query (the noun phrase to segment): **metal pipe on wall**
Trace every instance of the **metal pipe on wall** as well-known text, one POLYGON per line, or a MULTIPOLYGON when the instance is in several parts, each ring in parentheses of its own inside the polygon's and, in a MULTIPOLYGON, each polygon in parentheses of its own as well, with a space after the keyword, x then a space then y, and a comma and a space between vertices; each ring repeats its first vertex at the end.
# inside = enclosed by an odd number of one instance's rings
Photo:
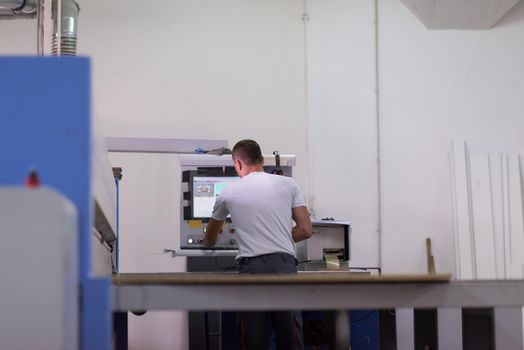
POLYGON ((44 17, 45 13, 44 8, 44 0, 38 0, 37 15, 37 55, 39 56, 43 56, 44 54, 44 17))
POLYGON ((304 110, 306 133, 306 152, 307 172, 306 183, 307 195, 306 193, 307 202, 310 214, 313 218, 315 217, 314 198, 312 195, 312 158, 311 151, 312 147, 311 145, 312 135, 311 120, 309 110, 309 92, 308 51, 308 24, 309 20, 308 7, 308 0, 303 0, 302 16, 303 26, 304 64, 304 88, 303 92, 304 100, 304 110))
POLYGON ((0 0, 0 16, 5 17, 25 15, 35 15, 37 10, 37 0, 0 0))
POLYGON ((79 14, 80 8, 77 2, 73 0, 62 0, 60 6, 60 30, 56 29, 53 35, 53 55, 72 56, 76 56, 77 38, 78 14, 79 14), (58 41, 60 42, 60 46, 58 46, 58 41))
POLYGON ((382 263, 383 263, 382 220, 382 180, 381 157, 382 152, 381 149, 381 115, 380 111, 379 66, 379 7, 378 0, 374 0, 374 30, 375 38, 374 36, 375 46, 375 98, 376 120, 376 151, 377 173, 377 199, 378 203, 377 216, 377 227, 379 251, 378 254, 378 264, 380 268, 383 268, 382 263))

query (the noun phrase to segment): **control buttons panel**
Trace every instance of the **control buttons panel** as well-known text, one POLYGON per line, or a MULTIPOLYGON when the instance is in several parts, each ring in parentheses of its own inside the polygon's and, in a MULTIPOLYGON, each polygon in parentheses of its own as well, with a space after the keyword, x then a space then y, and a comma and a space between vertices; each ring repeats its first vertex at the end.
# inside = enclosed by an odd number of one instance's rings
POLYGON ((236 237, 236 229, 229 223, 224 224, 223 231, 219 234, 217 242, 215 246, 209 248, 204 246, 202 243, 207 232, 207 226, 204 222, 197 226, 192 222, 193 226, 189 224, 183 232, 183 236, 181 238, 181 249, 202 249, 209 250, 207 249, 222 250, 238 250, 238 241, 236 237))

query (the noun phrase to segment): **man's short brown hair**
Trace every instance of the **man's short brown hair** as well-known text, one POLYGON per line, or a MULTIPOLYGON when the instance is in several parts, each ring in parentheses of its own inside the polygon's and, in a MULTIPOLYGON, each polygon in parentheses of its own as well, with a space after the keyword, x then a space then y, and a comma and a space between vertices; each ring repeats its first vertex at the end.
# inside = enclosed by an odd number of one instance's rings
POLYGON ((232 153, 234 159, 240 159, 248 165, 262 165, 264 160, 262 155, 261 150, 257 142, 253 140, 249 139, 238 141, 233 148, 232 153))

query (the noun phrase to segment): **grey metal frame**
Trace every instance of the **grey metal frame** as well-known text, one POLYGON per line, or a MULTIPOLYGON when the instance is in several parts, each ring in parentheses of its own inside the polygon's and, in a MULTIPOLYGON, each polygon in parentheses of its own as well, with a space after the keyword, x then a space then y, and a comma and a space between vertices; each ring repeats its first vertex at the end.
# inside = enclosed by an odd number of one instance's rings
POLYGON ((303 283, 291 284, 287 283, 213 284, 189 284, 167 285, 156 284, 132 285, 114 285, 113 290, 113 311, 136 310, 163 310, 170 309, 199 311, 226 310, 278 310, 291 309, 314 310, 383 309, 397 309, 397 349, 414 349, 414 335, 413 308, 438 308, 438 336, 440 348, 452 350, 462 349, 462 334, 461 307, 479 307, 494 308, 494 324, 495 348, 506 350, 524 350, 522 311, 524 303, 524 280, 506 280, 502 281, 454 281, 447 283, 419 282, 397 283, 303 283))
POLYGON ((197 148, 203 148, 207 150, 217 149, 223 147, 227 147, 227 140, 210 140, 188 139, 149 138, 127 137, 107 137, 106 140, 107 148, 108 152, 144 153, 165 153, 186 154, 184 153, 194 154, 197 148))
POLYGON ((456 281, 445 283, 411 282, 407 283, 323 283, 319 282, 298 284, 274 283, 229 284, 119 285, 113 286, 113 310, 119 311, 147 309, 156 310, 176 309, 181 310, 278 310, 295 309, 312 310, 319 309, 332 310, 374 308, 451 308, 474 307, 521 307, 524 303, 524 280, 519 280, 510 281, 477 281, 473 282, 456 281))

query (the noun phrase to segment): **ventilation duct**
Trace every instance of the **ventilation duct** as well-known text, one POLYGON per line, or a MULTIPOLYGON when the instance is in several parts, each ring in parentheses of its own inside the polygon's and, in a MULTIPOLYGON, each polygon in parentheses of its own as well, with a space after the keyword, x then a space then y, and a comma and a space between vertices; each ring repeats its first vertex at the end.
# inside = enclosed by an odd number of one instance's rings
POLYGON ((519 0, 401 0, 418 19, 429 29, 461 29, 465 30, 488 29, 495 25, 519 0))
POLYGON ((56 28, 53 37, 53 45, 52 55, 72 56, 76 56, 77 40, 77 33, 78 17, 80 8, 77 2, 73 0, 62 0, 60 10, 61 15, 60 28, 60 34, 56 28), (58 50, 58 38, 60 38, 60 50, 58 50))
POLYGON ((37 8, 37 4, 38 0, 0 0, 0 18, 11 18, 28 17, 32 18, 36 16, 37 8))

